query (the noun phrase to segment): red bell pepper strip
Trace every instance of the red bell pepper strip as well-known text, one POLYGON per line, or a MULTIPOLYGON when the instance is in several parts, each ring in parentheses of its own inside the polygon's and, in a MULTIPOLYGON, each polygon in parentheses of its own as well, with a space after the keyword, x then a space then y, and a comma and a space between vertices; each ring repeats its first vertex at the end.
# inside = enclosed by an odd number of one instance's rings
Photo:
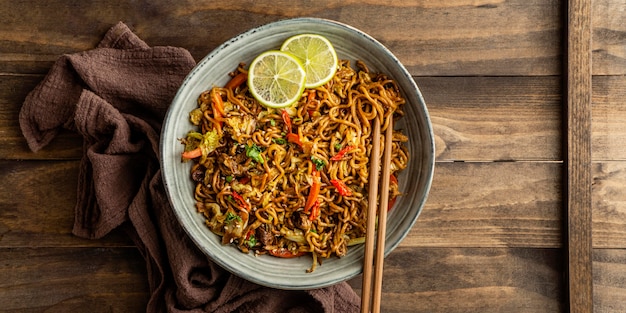
POLYGON ((298 134, 294 133, 288 133, 286 136, 288 142, 290 142, 296 144, 301 147, 302 147, 302 143, 298 134))
POLYGON ((349 145, 340 150, 337 154, 330 158, 330 160, 336 161, 340 160, 344 157, 346 153, 355 148, 355 146, 349 145))
POLYGON ((270 250, 269 249, 269 253, 273 256, 281 258, 293 258, 302 256, 306 254, 306 252, 302 252, 302 251, 295 253, 292 252, 284 248, 278 248, 280 249, 270 250))
POLYGON ((287 127, 287 134, 291 134, 292 132, 292 126, 290 117, 287 111, 286 110, 282 110, 281 113, 282 118, 287 127))
POLYGON ((247 242, 254 233, 255 233, 254 229, 250 229, 247 233, 245 237, 245 239, 247 242))
POLYGON ((312 208, 311 209, 311 213, 309 216, 309 220, 312 221, 316 220, 319 217, 320 213, 320 201, 318 200, 316 200, 312 208))
POLYGON ((390 183, 395 184, 397 185, 398 183, 398 181, 395 175, 393 174, 391 174, 390 177, 390 183))
POLYGON ((198 147, 194 149, 189 151, 186 151, 182 153, 182 157, 185 159, 193 159, 201 156, 202 155, 202 151, 200 147, 198 147))
POLYGON ((241 72, 240 72, 232 78, 231 79, 224 87, 225 88, 231 89, 233 90, 238 87, 246 81, 248 76, 247 73, 241 72))
MULTIPOLYGON (((388 205, 388 209, 386 210, 390 211, 393 207, 397 199, 397 197, 395 196, 389 200, 388 205)), ((391 173, 390 178, 390 184, 393 184, 398 185, 398 181, 395 175, 391 173)))
POLYGON ((249 212, 250 210, 250 204, 244 200, 242 196, 237 193, 238 192, 233 191, 232 194, 233 198, 235 198, 240 206, 244 208, 245 210, 249 212))
POLYGON ((350 189, 343 181, 334 179, 329 181, 332 183, 331 184, 335 187, 341 196, 350 196, 352 195, 352 191, 350 189))
POLYGON ((317 200, 321 187, 320 176, 319 172, 315 169, 313 169, 311 173, 313 177, 313 182, 308 195, 304 210, 305 213, 309 213, 309 211, 314 205, 317 200))

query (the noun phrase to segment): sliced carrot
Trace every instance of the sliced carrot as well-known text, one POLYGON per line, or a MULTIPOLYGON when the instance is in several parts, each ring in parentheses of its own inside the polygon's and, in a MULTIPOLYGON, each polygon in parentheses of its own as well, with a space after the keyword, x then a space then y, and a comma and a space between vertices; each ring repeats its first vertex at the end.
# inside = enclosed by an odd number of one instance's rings
POLYGON ((310 103, 314 98, 315 100, 316 92, 314 91, 310 91, 312 92, 309 92, 307 99, 307 103, 310 103))
POLYGON ((318 200, 316 200, 312 208, 311 209, 311 213, 309 216, 309 220, 313 221, 317 219, 319 217, 320 213, 320 201, 318 200))
POLYGON ((233 90, 238 87, 246 81, 248 76, 247 73, 241 72, 240 72, 232 78, 231 79, 224 87, 224 88, 228 88, 233 90))
POLYGON ((182 153, 182 157, 185 159, 193 159, 201 156, 202 155, 202 151, 200 147, 198 147, 194 149, 189 151, 186 151, 182 153))
POLYGON ((319 172, 315 169, 313 169, 311 173, 313 177, 313 182, 311 187, 310 188, 306 203, 304 209, 304 213, 308 213, 315 203, 320 192, 321 187, 320 176, 319 172))
POLYGON ((224 106, 222 98, 214 89, 211 93, 212 104, 214 111, 215 118, 217 119, 226 115, 224 110, 224 106))
POLYGON ((302 251, 294 253, 284 248, 278 248, 280 249, 269 250, 269 253, 273 256, 281 258, 293 258, 302 256, 306 254, 306 252, 302 252, 302 251))

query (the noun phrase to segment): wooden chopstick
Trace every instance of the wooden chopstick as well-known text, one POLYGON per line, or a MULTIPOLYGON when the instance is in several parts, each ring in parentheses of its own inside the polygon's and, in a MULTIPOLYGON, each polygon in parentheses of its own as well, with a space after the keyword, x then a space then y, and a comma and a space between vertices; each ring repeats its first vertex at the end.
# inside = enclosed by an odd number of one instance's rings
POLYGON ((374 254, 375 234, 372 230, 375 228, 375 220, 377 205, 379 173, 378 169, 380 165, 380 122, 379 118, 374 118, 374 125, 372 143, 372 149, 370 155, 370 167, 368 207, 366 229, 366 236, 363 269, 363 280, 361 296, 361 313, 369 313, 371 302, 372 276, 374 254))
POLYGON ((382 284, 385 244, 388 200, 389 196, 390 170, 392 143, 393 121, 388 124, 385 135, 385 144, 383 154, 382 179, 381 186, 377 183, 379 182, 380 152, 380 120, 376 117, 374 124, 370 169, 370 183, 366 241, 364 261, 363 283, 361 299, 361 313, 370 313, 370 304, 374 313, 380 312, 380 303, 382 291, 382 284), (373 230, 376 226, 375 221, 378 214, 378 228, 376 236, 373 230), (382 188, 379 205, 377 207, 379 187, 382 188), (374 283, 372 288, 372 270, 374 270, 374 283), (376 253, 376 258, 374 263, 374 250, 376 253), (378 238, 374 243, 374 237, 378 238))
POLYGON ((382 175, 381 189, 378 212, 378 226, 376 246, 376 252, 374 276, 374 286, 372 304, 372 313, 380 313, 380 305, 382 290, 383 264, 384 260, 387 217, 387 212, 389 196, 390 172, 391 155, 392 145, 393 120, 391 117, 385 133, 385 142, 383 154, 382 175))

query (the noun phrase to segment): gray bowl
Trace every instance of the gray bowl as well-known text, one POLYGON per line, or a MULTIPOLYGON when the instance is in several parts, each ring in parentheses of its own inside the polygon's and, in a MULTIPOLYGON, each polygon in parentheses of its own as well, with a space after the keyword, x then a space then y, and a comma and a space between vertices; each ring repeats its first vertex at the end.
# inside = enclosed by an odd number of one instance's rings
POLYGON ((228 75, 241 61, 249 64, 254 57, 266 50, 277 49, 286 38, 301 33, 318 33, 329 39, 333 44, 340 58, 350 60, 353 66, 356 60, 363 60, 371 71, 386 73, 397 81, 408 102, 405 106, 405 116, 396 124, 396 128, 403 129, 410 139, 408 146, 410 157, 407 169, 400 174, 399 185, 405 195, 398 198, 393 209, 388 215, 385 255, 389 254, 403 240, 415 223, 425 203, 431 184, 434 168, 434 143, 432 127, 423 97, 408 71, 388 49, 370 36, 350 26, 330 20, 314 18, 294 18, 264 25, 245 32, 222 44, 199 62, 186 78, 176 95, 166 116, 161 136, 161 167, 166 190, 173 209, 181 225, 199 248, 214 262, 236 275, 258 284, 281 289, 311 289, 329 286, 349 279, 361 273, 364 250, 363 245, 350 247, 345 257, 325 259, 312 274, 304 271, 311 266, 312 259, 308 257, 282 259, 264 255, 244 254, 232 245, 222 245, 220 239, 205 226, 203 217, 196 211, 193 196, 194 185, 190 179, 190 162, 181 163, 180 157, 183 147, 178 140, 194 127, 188 122, 188 113, 196 107, 196 100, 200 93, 214 85, 223 86, 229 79, 228 75))

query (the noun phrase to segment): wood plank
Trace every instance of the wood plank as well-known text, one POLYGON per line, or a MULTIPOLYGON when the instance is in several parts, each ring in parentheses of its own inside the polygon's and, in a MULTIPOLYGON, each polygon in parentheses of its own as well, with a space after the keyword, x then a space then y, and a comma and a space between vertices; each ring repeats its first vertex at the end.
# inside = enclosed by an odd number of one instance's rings
POLYGON ((592 169, 593 173, 592 198, 593 210, 592 214, 593 218, 592 230, 593 248, 613 248, 626 249, 626 193, 624 193, 624 187, 626 184, 626 162, 620 161, 618 162, 602 162, 594 163, 592 169))
POLYGON ((601 313, 620 313, 626 311, 626 250, 622 249, 594 249, 593 256, 594 308, 594 312, 601 313))
POLYGON ((460 162, 448 163, 443 162, 436 165, 433 183, 427 203, 417 222, 401 246, 406 247, 528 247, 561 248, 563 244, 562 211, 563 200, 561 179, 564 165, 557 163, 511 162, 485 163, 464 163, 460 162))
MULTIPOLYGON (((480 248, 398 248, 385 259, 382 308, 382 312, 404 312, 408 313, 429 312, 465 313, 514 312, 562 312, 565 305, 565 296, 563 292, 562 255, 560 249, 480 248)), ((348 281, 360 293, 361 282, 360 277, 348 281)))
MULTIPOLYGON (((558 249, 452 249, 438 248, 408 249, 398 248, 386 259, 385 281, 394 283, 385 284, 382 304, 384 312, 504 312, 559 312, 563 306, 564 298, 562 290, 561 255, 558 249), (468 299, 461 306, 457 300, 461 298, 468 299)), ((147 301, 147 287, 144 264, 138 252, 131 248, 63 248, 25 249, 0 249, 0 276, 4 278, 0 283, 0 301, 3 305, 3 312, 72 312, 76 311, 103 312, 143 312, 147 301)), ((360 292, 360 280, 358 276, 349 282, 356 292, 360 292)))
POLYGON ((624 20, 626 9, 626 3, 621 0, 593 0, 591 14, 593 33, 592 50, 593 48, 593 75, 622 75, 626 74, 626 27, 624 20))
POLYGON ((76 195, 79 161, 58 161, 54 162, 42 161, 19 162, 15 161, 0 161, 0 172, 4 174, 0 184, 0 247, 43 247, 82 246, 133 246, 132 240, 128 239, 122 230, 112 232, 109 236, 101 240, 89 240, 76 237, 71 234, 74 220, 74 208, 76 201, 76 195))
POLYGON ((547 161, 563 160, 561 124, 562 116, 561 108, 562 98, 561 80, 557 77, 416 77, 415 79, 423 94, 432 120, 436 143, 437 161, 499 161, 520 160, 547 161))
POLYGON ((592 112, 592 159, 594 161, 605 161, 626 160, 626 116, 626 76, 594 76, 592 82, 593 90, 592 101, 593 105, 592 112))
POLYGON ((16 249, 0 248, 0 278, 0 301, 3 312, 144 312, 148 297, 148 291, 145 264, 138 251, 133 248, 80 248, 74 249, 58 248, 30 249, 26 248, 16 249))
POLYGON ((169 45, 187 48, 197 60, 228 39, 250 28, 281 19, 302 16, 310 16, 334 19, 354 26, 372 35, 390 48, 415 76, 513 75, 557 75, 561 74, 562 12, 562 2, 557 0, 518 0, 508 1, 486 0, 462 0, 438 2, 426 1, 390 1, 383 5, 376 1, 359 2, 351 1, 340 2, 328 0, 316 1, 314 8, 305 0, 281 0, 268 3, 253 1, 170 2, 166 1, 137 2, 117 0, 97 3, 76 2, 69 5, 63 0, 40 1, 34 0, 19 1, 1 0, 0 13, 9 29, 0 30, 0 61, 0 73, 45 73, 58 55, 86 50, 94 47, 108 28, 121 20, 128 24, 151 45, 169 45), (403 32, 406 28, 420 31, 403 32), (168 27, 161 27, 167 18, 168 27))
MULTIPOLYGON (((558 77, 417 77, 416 81, 424 95, 431 117, 435 134, 438 161, 449 161, 466 160, 470 161, 517 160, 551 161, 562 160, 561 107, 562 99, 560 81, 558 77)), ((0 143, 3 147, 0 151, 0 159, 79 159, 82 155, 82 140, 75 134, 64 132, 47 147, 35 154, 28 150, 18 125, 17 118, 23 101, 27 94, 41 80, 42 76, 0 75, 0 143)))
MULTIPOLYGON (((437 163, 434 182, 425 208, 413 229, 402 245, 408 247, 471 247, 475 246, 496 247, 533 247, 556 248, 561 247, 561 182, 562 164, 525 162, 471 163, 437 163)), ((0 170, 7 174, 0 184, 0 247, 88 246, 129 246, 133 243, 125 237, 123 231, 115 232, 103 240, 82 240, 71 235, 78 165, 79 161, 1 161, 0 170)))
POLYGON ((28 93, 43 79, 43 75, 0 75, 0 147, 0 159, 79 159, 82 155, 82 139, 77 135, 68 131, 62 131, 57 138, 51 142, 51 144, 35 154, 30 151, 21 132, 18 119, 20 108, 28 93))
POLYGON ((566 195, 568 253, 567 257, 568 273, 569 308, 570 312, 591 313, 593 309, 592 254, 591 221, 591 104, 591 0, 569 0, 568 4, 567 23, 567 91, 566 96, 567 120, 567 197, 566 195))

